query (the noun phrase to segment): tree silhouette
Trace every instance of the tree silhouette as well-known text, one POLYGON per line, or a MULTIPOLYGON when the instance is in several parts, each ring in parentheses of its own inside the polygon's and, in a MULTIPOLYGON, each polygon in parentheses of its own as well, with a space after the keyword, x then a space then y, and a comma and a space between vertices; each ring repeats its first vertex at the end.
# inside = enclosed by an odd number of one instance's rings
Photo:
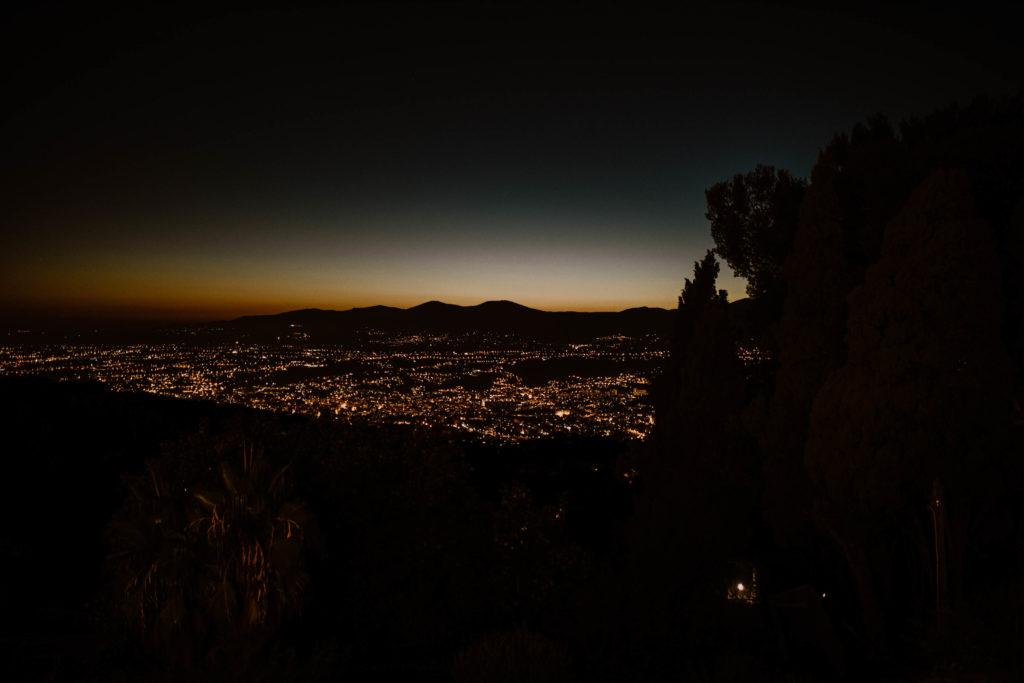
POLYGON ((659 424, 660 443, 669 451, 678 450, 685 442, 688 450, 703 450, 709 445, 696 425, 717 425, 724 415, 732 414, 743 403, 742 372, 737 355, 735 331, 729 318, 727 292, 715 288, 720 266, 710 249, 702 260, 695 262, 693 280, 685 279, 676 316, 676 328, 668 367, 659 382, 656 400, 656 420, 659 424))
POLYGON ((725 290, 716 290, 716 281, 721 267, 710 249, 703 259, 694 263, 694 276, 692 281, 688 278, 684 278, 684 287, 678 299, 675 334, 673 341, 673 358, 680 362, 685 355, 699 325, 716 310, 727 306, 727 294, 725 290))
POLYGON ((729 315, 726 292, 714 286, 719 267, 712 251, 694 265, 694 279, 687 279, 679 300, 678 325, 669 362, 655 389, 656 425, 638 464, 640 487, 633 524, 633 582, 635 593, 631 602, 640 632, 657 656, 670 657, 714 601, 725 597, 716 588, 728 562, 744 556, 750 538, 752 510, 757 498, 756 474, 749 442, 744 438, 738 417, 745 400, 742 366, 737 354, 736 336, 729 315), (690 614, 689 619, 681 620, 679 614, 690 614))
POLYGON ((736 274, 747 279, 747 294, 753 298, 770 298, 781 301, 781 270, 796 231, 799 207, 806 185, 805 181, 793 177, 786 171, 759 164, 748 174, 738 174, 730 181, 717 183, 706 190, 707 211, 706 216, 711 224, 711 233, 716 245, 716 251, 730 266, 736 274))
POLYGON ((121 592, 121 613, 128 628, 157 653, 188 664, 212 654, 254 650, 290 616, 299 610, 308 581, 304 559, 317 536, 317 520, 307 505, 294 496, 290 466, 271 467, 261 450, 243 441, 234 455, 218 461, 213 457, 216 447, 147 462, 145 474, 130 481, 131 495, 108 528, 113 553, 108 557, 115 590, 121 592))
MULTIPOLYGON (((757 441, 762 457, 764 520, 774 533, 773 566, 785 564, 792 580, 815 581, 815 567, 836 584, 836 595, 856 594, 867 637, 881 648, 899 641, 911 622, 930 623, 935 611, 951 609, 953 626, 984 591, 1016 581, 1021 562, 1011 540, 1024 537, 1024 516, 1014 499, 1024 482, 1024 468, 1010 454, 1021 450, 1024 400, 1024 267, 1024 93, 997 101, 978 99, 965 107, 951 106, 895 126, 879 115, 834 138, 821 150, 807 186, 787 245, 775 250, 757 237, 788 234, 772 230, 771 193, 750 188, 769 188, 780 176, 768 167, 709 188, 706 198, 717 252, 749 282, 756 336, 772 360, 747 379, 742 425, 757 441), (764 301, 782 302, 768 316, 764 301)), ((663 456, 699 429, 674 416, 687 409, 716 427, 721 424, 709 406, 687 404, 683 386, 708 387, 682 368, 702 326, 682 316, 672 361, 660 386, 655 439, 663 456)), ((995 652, 995 627, 974 642, 995 652)), ((985 608, 996 614, 1008 602, 993 597, 985 608)), ((742 443, 742 430, 726 430, 735 443, 742 443)))
POLYGON ((272 469, 265 457, 250 444, 243 444, 240 461, 225 460, 220 463, 216 487, 195 491, 186 532, 188 537, 201 542, 211 579, 219 577, 219 583, 206 595, 211 613, 229 627, 245 630, 277 625, 300 606, 303 592, 308 582, 304 566, 304 554, 316 533, 316 518, 305 502, 293 497, 289 465, 272 469))

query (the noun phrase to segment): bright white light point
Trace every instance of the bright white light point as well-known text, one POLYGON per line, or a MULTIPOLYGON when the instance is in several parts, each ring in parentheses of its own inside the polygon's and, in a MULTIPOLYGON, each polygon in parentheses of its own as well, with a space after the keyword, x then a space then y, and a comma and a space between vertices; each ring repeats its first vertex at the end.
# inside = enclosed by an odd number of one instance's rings
POLYGON ((739 591, 743 591, 744 590, 744 586, 742 583, 738 583, 740 584, 737 584, 737 588, 739 591))

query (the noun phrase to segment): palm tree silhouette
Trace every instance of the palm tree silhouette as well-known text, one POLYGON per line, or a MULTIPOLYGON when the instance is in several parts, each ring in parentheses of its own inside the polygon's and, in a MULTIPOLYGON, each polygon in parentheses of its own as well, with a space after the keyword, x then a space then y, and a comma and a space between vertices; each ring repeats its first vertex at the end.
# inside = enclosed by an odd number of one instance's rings
POLYGON ((305 502, 295 496, 290 464, 272 468, 260 448, 243 441, 235 454, 215 465, 199 453, 184 466, 170 458, 148 461, 145 474, 129 482, 132 493, 109 527, 112 551, 108 558, 123 620, 128 628, 161 651, 170 652, 177 658, 231 641, 255 643, 272 634, 286 619, 299 611, 308 580, 305 555, 318 538, 316 517, 305 502))

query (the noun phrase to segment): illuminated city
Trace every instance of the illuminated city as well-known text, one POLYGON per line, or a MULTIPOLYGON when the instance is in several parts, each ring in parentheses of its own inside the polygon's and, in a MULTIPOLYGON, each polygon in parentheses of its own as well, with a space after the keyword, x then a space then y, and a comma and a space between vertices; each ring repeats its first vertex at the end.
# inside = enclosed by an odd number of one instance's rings
POLYGON ((452 683, 717 681, 939 683, 1024 681, 1024 42, 1013 3, 814 3, 726 1, 664 5, 553 3, 10 3, 0 22, 4 103, 0 131, 0 450, 5 455, 0 486, 0 681, 252 681, 452 683))
POLYGON ((560 344, 528 343, 512 336, 486 335, 477 337, 474 349, 448 335, 378 336, 368 348, 265 345, 237 342, 212 346, 175 343, 123 345, 64 344, 41 346, 9 345, 0 347, 0 375, 39 374, 62 380, 102 382, 116 392, 139 392, 241 405, 257 409, 387 423, 452 428, 487 441, 511 441, 564 434, 644 439, 653 424, 653 412, 646 398, 651 377, 668 351, 658 337, 633 338, 619 335, 596 338, 592 343, 560 344))

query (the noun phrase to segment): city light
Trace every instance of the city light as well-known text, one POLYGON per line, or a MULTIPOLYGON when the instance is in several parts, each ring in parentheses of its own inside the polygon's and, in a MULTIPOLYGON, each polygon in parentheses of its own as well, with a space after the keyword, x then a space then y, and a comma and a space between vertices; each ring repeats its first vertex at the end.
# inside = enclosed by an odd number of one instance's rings
POLYGON ((0 374, 39 374, 67 381, 97 380, 115 391, 137 392, 247 406, 251 408, 343 420, 453 428, 483 440, 516 441, 565 434, 644 440, 653 426, 653 412, 646 398, 651 377, 667 355, 663 340, 656 338, 602 337, 588 344, 539 343, 508 335, 483 335, 475 339, 475 347, 463 348, 464 341, 447 335, 390 335, 376 333, 369 344, 313 347, 298 343, 270 345, 234 341, 211 345, 177 342, 126 345, 58 344, 43 346, 0 346, 0 374), (601 371, 582 376, 563 369, 587 363, 598 364, 601 371))

